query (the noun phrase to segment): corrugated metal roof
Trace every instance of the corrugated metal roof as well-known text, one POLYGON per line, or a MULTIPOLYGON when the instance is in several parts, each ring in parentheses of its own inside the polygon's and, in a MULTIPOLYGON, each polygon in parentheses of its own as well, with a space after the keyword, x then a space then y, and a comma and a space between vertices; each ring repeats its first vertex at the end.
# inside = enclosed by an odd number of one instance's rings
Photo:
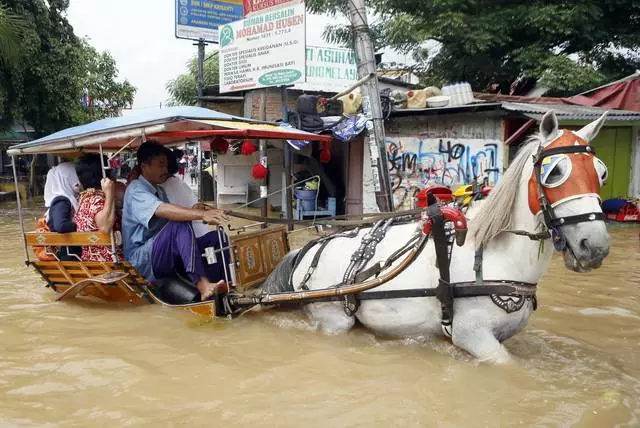
POLYGON ((450 106, 431 108, 399 109, 394 108, 391 113, 391 116, 399 116, 423 114, 446 114, 471 112, 499 110, 501 107, 501 103, 478 102, 464 105, 450 106))
MULTIPOLYGON (((602 108, 561 104, 544 104, 522 103, 502 102, 502 108, 508 111, 517 112, 521 113, 533 119, 540 120, 546 112, 553 110, 556 114, 559 120, 594 120, 600 117, 606 110, 602 108)), ((608 110, 607 121, 640 121, 640 112, 620 110, 608 110)))

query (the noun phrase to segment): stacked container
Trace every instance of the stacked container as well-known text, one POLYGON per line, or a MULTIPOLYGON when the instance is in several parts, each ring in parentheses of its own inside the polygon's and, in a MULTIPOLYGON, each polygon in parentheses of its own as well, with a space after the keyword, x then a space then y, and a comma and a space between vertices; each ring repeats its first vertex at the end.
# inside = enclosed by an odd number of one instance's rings
POLYGON ((465 105, 470 103, 474 101, 471 85, 467 82, 456 82, 455 84, 447 85, 442 88, 443 95, 449 96, 450 98, 449 106, 454 106, 465 105))

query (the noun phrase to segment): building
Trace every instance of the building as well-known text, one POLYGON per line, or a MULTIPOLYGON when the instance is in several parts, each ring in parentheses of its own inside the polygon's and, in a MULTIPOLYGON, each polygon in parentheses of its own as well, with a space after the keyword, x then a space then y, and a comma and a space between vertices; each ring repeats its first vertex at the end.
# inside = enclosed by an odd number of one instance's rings
MULTIPOLYGON (((301 177, 308 175, 320 175, 320 184, 319 200, 323 203, 330 197, 336 198, 337 214, 346 213, 347 168, 350 145, 336 141, 331 146, 331 156, 329 162, 325 163, 320 162, 320 145, 315 143, 300 150, 293 150, 293 173, 301 177)), ((216 85, 205 88, 203 99, 206 103, 206 107, 222 112, 269 121, 283 121, 283 97, 280 88, 269 88, 232 94, 234 96, 220 95, 216 85)), ((260 161, 258 152, 249 156, 245 156, 229 153, 217 156, 216 181, 216 199, 220 205, 251 202, 259 199, 259 189, 260 183, 251 177, 252 167, 260 161)), ((285 196, 282 190, 285 186, 283 143, 271 143, 268 147, 268 166, 269 170, 268 181, 269 205, 280 208, 286 205, 285 196)), ((297 98, 303 94, 313 94, 328 97, 336 94, 292 88, 287 90, 287 107, 289 111, 295 111, 297 98)), ((387 78, 380 78, 380 89, 386 88, 406 90, 415 89, 416 85, 410 84, 387 78)))
MULTIPOLYGON (((388 162, 394 202, 397 209, 407 209, 413 206, 413 195, 420 189, 434 185, 455 186, 485 179, 491 184, 497 183, 520 145, 530 134, 537 131, 539 122, 547 111, 554 110, 563 128, 577 129, 601 116, 606 110, 600 108, 546 103, 485 102, 456 107, 432 108, 394 111, 386 124, 386 138, 388 162)), ((606 123, 593 143, 599 156, 608 166, 610 176, 600 192, 603 199, 621 196, 640 197, 640 112, 610 110, 606 123)), ((367 195, 371 193, 371 185, 367 183, 366 171, 370 169, 369 151, 352 145, 350 152, 348 181, 350 185, 348 213, 368 212, 375 209, 367 195)))

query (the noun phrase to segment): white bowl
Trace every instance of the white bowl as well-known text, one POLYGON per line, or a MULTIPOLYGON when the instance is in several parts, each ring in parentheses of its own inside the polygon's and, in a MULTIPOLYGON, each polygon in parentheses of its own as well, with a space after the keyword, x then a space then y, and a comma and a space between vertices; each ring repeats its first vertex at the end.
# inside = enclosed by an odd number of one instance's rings
POLYGON ((435 108, 440 107, 444 107, 448 105, 450 101, 450 97, 448 96, 433 96, 435 97, 431 97, 426 100, 428 107, 435 108))

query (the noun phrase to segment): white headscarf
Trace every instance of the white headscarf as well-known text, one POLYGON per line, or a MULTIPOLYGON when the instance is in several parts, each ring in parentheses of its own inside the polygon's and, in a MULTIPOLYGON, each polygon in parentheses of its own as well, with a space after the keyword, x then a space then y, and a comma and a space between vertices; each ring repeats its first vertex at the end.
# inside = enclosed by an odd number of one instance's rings
MULTIPOLYGON (((80 183, 73 163, 67 162, 58 165, 50 169, 47 175, 44 191, 45 207, 50 208, 52 201, 59 196, 64 196, 69 200, 74 210, 78 208, 78 195, 81 189, 80 183)), ((45 216, 48 221, 48 210, 45 216)))

